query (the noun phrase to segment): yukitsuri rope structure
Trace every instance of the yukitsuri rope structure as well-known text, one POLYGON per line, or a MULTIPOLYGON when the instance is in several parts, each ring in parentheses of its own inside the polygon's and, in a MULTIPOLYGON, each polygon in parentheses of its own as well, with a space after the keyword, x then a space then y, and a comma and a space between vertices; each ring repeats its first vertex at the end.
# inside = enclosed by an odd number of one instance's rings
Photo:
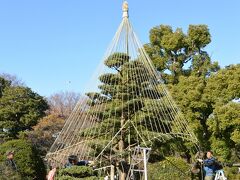
POLYGON ((197 144, 197 139, 189 127, 187 122, 176 105, 162 82, 160 74, 155 69, 150 59, 136 35, 129 21, 128 4, 124 1, 123 8, 123 16, 122 21, 107 51, 86 92, 85 97, 80 100, 70 116, 67 120, 61 132, 55 141, 47 155, 48 162, 62 166, 65 164, 69 155, 76 155, 83 160, 92 160, 98 168, 109 166, 112 162, 129 161, 130 153, 134 147, 139 146, 149 148, 157 141, 165 142, 173 138, 179 138, 197 144))

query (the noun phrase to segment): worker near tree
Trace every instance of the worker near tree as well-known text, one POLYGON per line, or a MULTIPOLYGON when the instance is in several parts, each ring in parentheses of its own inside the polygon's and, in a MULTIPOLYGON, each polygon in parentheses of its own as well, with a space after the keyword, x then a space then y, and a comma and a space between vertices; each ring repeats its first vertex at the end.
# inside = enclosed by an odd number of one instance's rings
POLYGON ((211 151, 207 151, 206 155, 206 159, 202 160, 203 159, 198 159, 198 161, 203 163, 204 167, 204 176, 205 174, 204 180, 214 180, 216 170, 220 169, 219 168, 219 164, 215 158, 213 156, 213 152, 211 151))
POLYGON ((7 167, 14 171, 17 171, 17 166, 14 160, 14 151, 9 151, 6 153, 7 157, 6 162, 5 163, 7 167))

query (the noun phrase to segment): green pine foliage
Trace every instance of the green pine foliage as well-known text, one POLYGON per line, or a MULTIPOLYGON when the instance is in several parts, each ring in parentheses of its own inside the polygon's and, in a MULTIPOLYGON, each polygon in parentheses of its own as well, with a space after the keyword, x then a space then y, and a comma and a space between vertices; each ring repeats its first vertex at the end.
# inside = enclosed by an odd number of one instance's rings
MULTIPOLYGON (((98 139, 92 143, 92 149, 94 149, 92 155, 100 153, 110 140, 111 136, 117 133, 122 128, 122 132, 113 140, 112 151, 106 147, 104 154, 105 157, 109 157, 110 153, 118 155, 128 156, 129 151, 125 154, 122 154, 126 147, 130 145, 143 143, 138 136, 135 127, 130 122, 134 122, 136 127, 141 134, 142 138, 148 141, 148 138, 159 137, 165 138, 164 133, 171 131, 170 125, 172 118, 172 107, 163 106, 160 104, 167 100, 166 99, 165 95, 156 87, 161 85, 150 73, 145 66, 144 63, 137 59, 131 60, 127 54, 121 53, 114 53, 105 60, 105 64, 111 71, 111 73, 107 73, 100 76, 99 79, 101 83, 99 86, 100 91, 99 93, 93 92, 85 93, 89 98, 88 105, 90 106, 88 112, 102 122, 101 126, 96 125, 83 131, 80 135, 88 135, 91 137, 98 135, 98 139), (123 129, 123 125, 129 121, 123 129), (130 130, 132 136, 128 136, 130 130), (160 116, 162 120, 159 124, 160 119, 160 116)), ((170 137, 166 137, 167 140, 170 137)))
POLYGON ((61 169, 59 172, 59 174, 60 176, 65 175, 69 176, 82 178, 85 177, 92 176, 94 175, 93 170, 91 167, 85 166, 71 166, 73 167, 61 169))
POLYGON ((173 157, 166 157, 165 160, 155 163, 149 163, 148 166, 148 177, 149 179, 160 180, 182 180, 182 179, 186 180, 190 180, 191 175, 190 172, 190 165, 183 160, 184 159, 173 157))
POLYGON ((85 180, 99 180, 104 178, 98 176, 97 171, 93 171, 92 167, 84 166, 72 166, 72 167, 61 169, 59 171, 57 176, 57 180, 80 180, 78 179, 85 180))
POLYGON ((103 177, 99 177, 93 176, 82 178, 77 178, 70 176, 62 176, 60 177, 59 177, 55 180, 104 180, 104 178, 103 177))

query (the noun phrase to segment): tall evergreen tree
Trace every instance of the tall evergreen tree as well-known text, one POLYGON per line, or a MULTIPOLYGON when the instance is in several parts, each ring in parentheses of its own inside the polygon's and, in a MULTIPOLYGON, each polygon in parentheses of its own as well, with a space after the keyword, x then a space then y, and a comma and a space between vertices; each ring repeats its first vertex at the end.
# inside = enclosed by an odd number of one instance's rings
POLYGON ((88 113, 95 117, 95 121, 100 122, 94 127, 89 128, 81 133, 84 135, 90 137, 98 137, 92 146, 94 155, 101 153, 102 149, 104 149, 103 156, 107 161, 115 159, 119 163, 120 161, 128 163, 129 149, 138 144, 146 146, 152 143, 153 148, 159 138, 162 142, 171 139, 171 132, 173 135, 177 128, 177 125, 174 121, 177 114, 173 111, 178 111, 165 101, 167 101, 167 95, 163 90, 160 82, 151 72, 143 62, 138 59, 131 60, 127 54, 123 53, 114 53, 105 60, 105 65, 112 70, 110 73, 103 74, 99 78, 101 85, 99 86, 100 92, 87 93, 89 106, 88 113), (106 145, 111 141, 111 146, 106 145), (114 139, 108 139, 113 137, 115 135, 114 139))

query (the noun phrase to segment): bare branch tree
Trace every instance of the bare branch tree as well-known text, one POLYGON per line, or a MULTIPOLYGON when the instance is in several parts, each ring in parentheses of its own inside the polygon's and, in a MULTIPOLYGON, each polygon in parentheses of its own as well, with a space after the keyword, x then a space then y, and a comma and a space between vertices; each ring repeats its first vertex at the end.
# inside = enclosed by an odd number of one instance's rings
POLYGON ((50 113, 59 115, 63 117, 68 117, 74 108, 76 104, 80 98, 80 94, 79 93, 71 92, 65 91, 67 92, 62 92, 56 93, 52 95, 48 98, 48 100, 50 107, 50 113))

